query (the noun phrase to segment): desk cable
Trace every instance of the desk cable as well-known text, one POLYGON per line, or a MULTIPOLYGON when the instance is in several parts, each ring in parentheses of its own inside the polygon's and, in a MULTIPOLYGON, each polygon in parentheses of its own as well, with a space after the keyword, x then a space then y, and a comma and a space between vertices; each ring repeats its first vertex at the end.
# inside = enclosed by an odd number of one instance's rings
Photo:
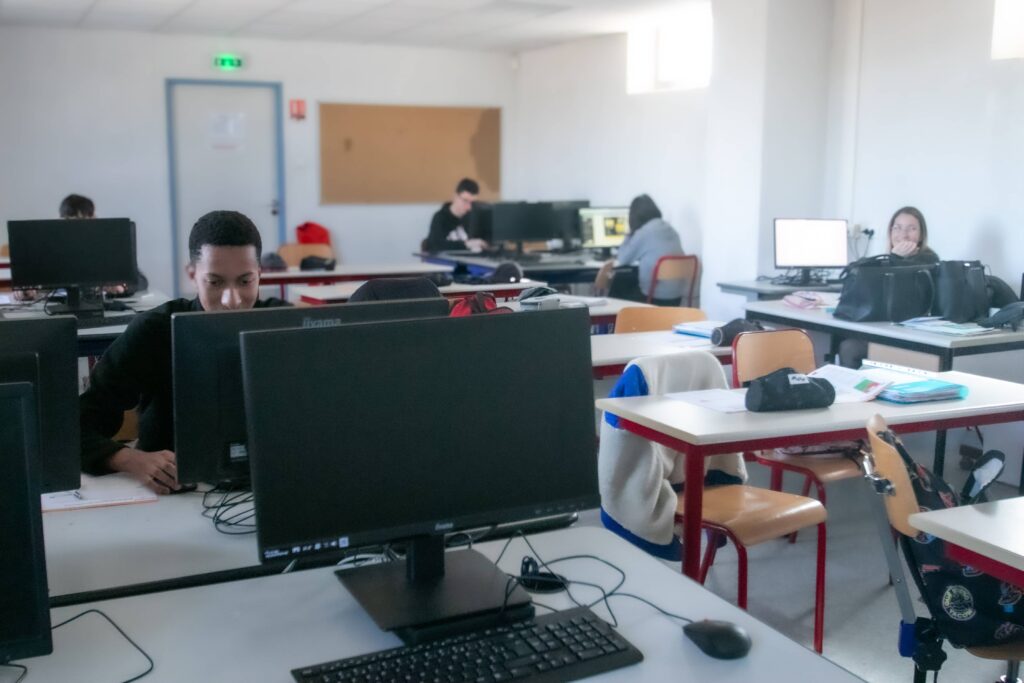
POLYGON ((215 529, 219 532, 228 535, 243 535, 255 533, 256 529, 254 505, 254 498, 252 492, 248 490, 239 490, 219 485, 211 489, 202 492, 203 496, 202 506, 203 510, 202 515, 212 521, 215 529))
POLYGON ((13 683, 20 683, 24 680, 28 673, 28 667, 24 665, 15 663, 6 663, 4 664, 0 664, 0 666, 10 668, 17 669, 21 671, 20 675, 18 677, 13 683))

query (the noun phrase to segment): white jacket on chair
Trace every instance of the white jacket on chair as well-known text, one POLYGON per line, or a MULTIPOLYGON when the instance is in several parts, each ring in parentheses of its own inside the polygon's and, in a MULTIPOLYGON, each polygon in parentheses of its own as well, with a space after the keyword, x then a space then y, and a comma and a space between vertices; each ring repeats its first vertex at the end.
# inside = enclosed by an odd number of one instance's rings
MULTIPOLYGON (((651 543, 662 545, 672 543, 677 494, 672 485, 685 480, 685 455, 614 426, 602 415, 598 459, 599 488, 603 510, 629 532, 651 543)), ((624 378, 634 365, 646 381, 648 395, 661 395, 676 392, 728 388, 725 372, 717 358, 705 351, 692 349, 677 353, 645 357, 632 361, 624 372, 624 378)), ((742 456, 738 453, 705 457, 705 472, 716 469, 746 482, 747 474, 742 456)))

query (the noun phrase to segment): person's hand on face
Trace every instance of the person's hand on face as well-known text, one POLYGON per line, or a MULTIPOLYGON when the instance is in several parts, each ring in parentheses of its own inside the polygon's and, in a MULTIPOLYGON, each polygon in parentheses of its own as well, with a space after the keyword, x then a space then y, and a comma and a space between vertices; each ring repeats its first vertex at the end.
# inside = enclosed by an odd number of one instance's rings
POLYGON ((907 257, 915 254, 918 250, 918 246, 915 242, 904 240, 894 241, 892 247, 892 254, 902 257, 907 257))
POLYGON ((180 488, 177 478, 175 454, 171 451, 165 450, 154 452, 148 452, 130 448, 123 448, 110 457, 109 465, 113 470, 127 473, 151 490, 158 494, 164 495, 180 488))

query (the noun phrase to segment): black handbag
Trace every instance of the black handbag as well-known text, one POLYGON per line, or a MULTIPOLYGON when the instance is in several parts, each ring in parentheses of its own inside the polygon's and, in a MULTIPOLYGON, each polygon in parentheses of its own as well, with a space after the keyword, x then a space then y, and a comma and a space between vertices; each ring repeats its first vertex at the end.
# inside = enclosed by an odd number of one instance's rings
POLYGON ((835 318, 857 322, 878 321, 900 321, 929 314, 932 304, 934 289, 933 272, 935 264, 903 264, 887 255, 880 255, 861 259, 847 266, 841 273, 842 290, 834 314, 835 318))
POLYGON ((825 379, 812 377, 796 372, 793 368, 786 367, 750 381, 745 398, 745 406, 751 412, 761 412, 821 408, 831 405, 835 399, 835 390, 832 384, 825 379))
POLYGON ((935 280, 935 296, 932 309, 932 314, 957 323, 974 321, 988 316, 989 298, 983 264, 978 261, 942 261, 937 265, 935 280))

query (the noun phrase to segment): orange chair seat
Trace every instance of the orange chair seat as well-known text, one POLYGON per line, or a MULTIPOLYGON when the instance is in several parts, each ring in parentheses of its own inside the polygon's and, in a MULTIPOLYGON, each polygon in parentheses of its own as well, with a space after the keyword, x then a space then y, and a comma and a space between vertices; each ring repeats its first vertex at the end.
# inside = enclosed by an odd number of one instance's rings
POLYGON ((758 459, 767 463, 777 463, 781 465, 796 467, 811 472, 818 481, 826 483, 852 478, 860 478, 862 474, 857 463, 848 457, 828 457, 788 454, 773 449, 773 450, 757 452, 758 459))
MULTIPOLYGON (((726 529, 743 545, 747 547, 778 538, 813 525, 817 525, 827 520, 826 508, 816 500, 802 496, 744 485, 727 485, 705 489, 702 508, 704 523, 726 529)), ((682 519, 684 495, 679 494, 675 519, 682 519)))

